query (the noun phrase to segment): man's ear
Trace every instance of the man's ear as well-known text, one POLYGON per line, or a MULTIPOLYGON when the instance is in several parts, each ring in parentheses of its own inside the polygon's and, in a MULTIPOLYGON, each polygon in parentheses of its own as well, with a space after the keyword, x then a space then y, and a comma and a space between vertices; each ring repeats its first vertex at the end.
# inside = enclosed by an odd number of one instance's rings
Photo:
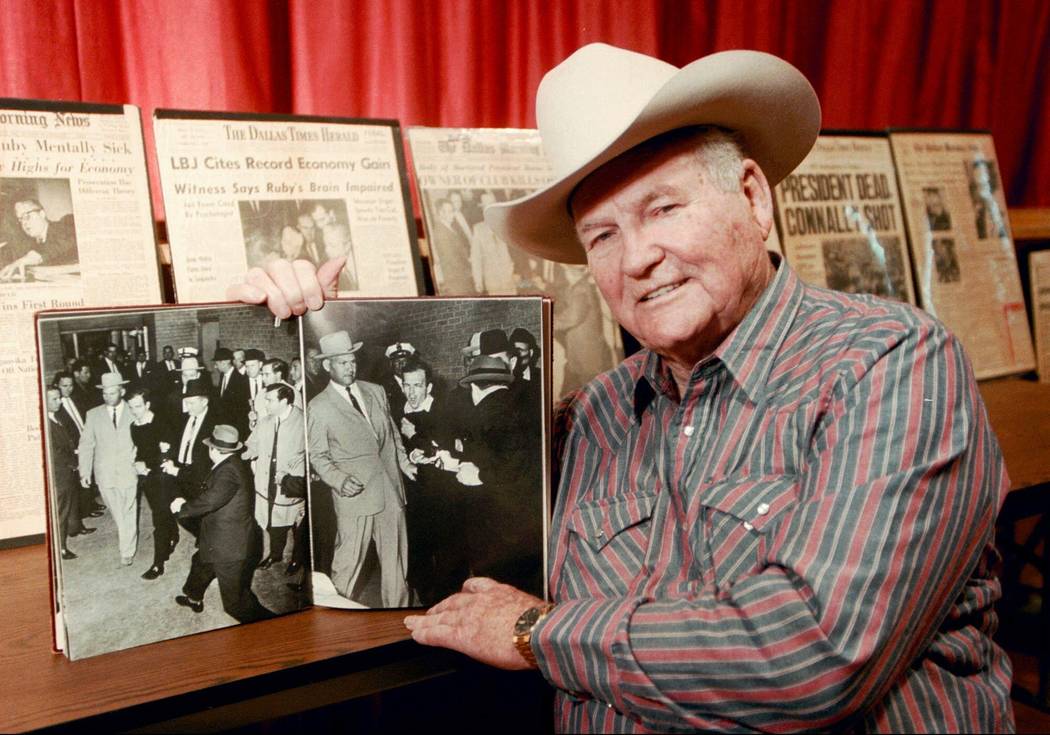
POLYGON ((764 241, 768 236, 773 226, 773 205, 771 188, 763 172, 756 162, 750 159, 745 159, 742 164, 741 183, 741 189, 747 201, 753 217, 761 232, 764 241))

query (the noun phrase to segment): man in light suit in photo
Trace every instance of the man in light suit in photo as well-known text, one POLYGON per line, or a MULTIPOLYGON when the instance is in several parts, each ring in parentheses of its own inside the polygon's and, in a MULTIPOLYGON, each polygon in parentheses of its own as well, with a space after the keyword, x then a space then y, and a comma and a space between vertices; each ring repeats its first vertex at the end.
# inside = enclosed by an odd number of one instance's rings
POLYGON ((134 467, 135 451, 131 436, 132 415, 123 399, 126 381, 120 374, 111 372, 101 375, 102 405, 94 407, 87 412, 78 450, 80 483, 87 489, 93 476, 117 526, 121 564, 128 567, 132 564, 138 542, 137 513, 137 475, 134 467))
MULTIPOLYGON (((255 520, 258 525, 267 531, 269 539, 269 552, 259 565, 262 570, 282 561, 289 529, 300 525, 305 511, 305 500, 301 497, 290 497, 285 494, 282 482, 286 476, 305 478, 305 448, 302 409, 295 405, 296 394, 293 388, 284 382, 272 382, 264 391, 267 411, 247 439, 244 460, 254 459, 255 520)), ((305 557, 302 541, 297 533, 295 556, 286 570, 289 574, 298 571, 305 557)))
POLYGON ((363 344, 353 341, 347 331, 339 331, 320 338, 322 365, 331 377, 330 385, 310 402, 308 409, 308 435, 312 466, 325 484, 331 488, 338 530, 332 563, 332 581, 338 593, 349 599, 361 574, 370 541, 374 541, 381 569, 381 603, 383 607, 404 607, 410 602, 407 581, 407 539, 405 515, 405 492, 401 474, 415 480, 417 469, 408 460, 398 432, 391 419, 387 399, 381 385, 356 380, 357 370, 356 353, 363 344))

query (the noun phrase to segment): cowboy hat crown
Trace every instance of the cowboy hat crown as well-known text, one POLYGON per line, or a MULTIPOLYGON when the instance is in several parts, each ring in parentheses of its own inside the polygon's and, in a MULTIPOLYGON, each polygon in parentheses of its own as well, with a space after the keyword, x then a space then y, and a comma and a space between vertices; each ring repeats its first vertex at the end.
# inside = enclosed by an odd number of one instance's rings
POLYGON ((746 50, 725 51, 706 56, 680 68, 652 57, 600 43, 585 45, 545 75, 537 91, 536 117, 546 156, 550 161, 555 180, 544 188, 517 200, 489 205, 485 210, 485 220, 499 237, 539 257, 567 263, 586 263, 567 204, 577 185, 604 164, 649 139, 678 128, 703 125, 720 127, 737 134, 748 156, 757 162, 773 187, 800 163, 815 142, 820 126, 820 106, 812 86, 794 66, 770 54, 746 50))

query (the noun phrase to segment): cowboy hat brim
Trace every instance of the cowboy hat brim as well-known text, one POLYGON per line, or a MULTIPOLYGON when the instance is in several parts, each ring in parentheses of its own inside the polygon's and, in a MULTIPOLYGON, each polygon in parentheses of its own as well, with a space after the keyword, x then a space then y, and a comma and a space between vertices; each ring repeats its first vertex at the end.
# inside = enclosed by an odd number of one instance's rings
MULTIPOLYGON (((493 204, 485 209, 485 220, 498 236, 536 256, 564 263, 586 263, 586 257, 576 234, 568 203, 573 190, 590 174, 619 155, 653 137, 678 128, 699 125, 719 126, 738 134, 746 154, 759 164, 771 186, 775 186, 802 161, 816 140, 820 127, 820 105, 812 86, 796 68, 774 56, 756 51, 734 50, 702 57, 675 72, 652 96, 599 150, 545 187, 516 201, 493 204)), ((540 118, 540 91, 537 104, 537 118, 557 121, 558 109, 546 109, 540 118)))

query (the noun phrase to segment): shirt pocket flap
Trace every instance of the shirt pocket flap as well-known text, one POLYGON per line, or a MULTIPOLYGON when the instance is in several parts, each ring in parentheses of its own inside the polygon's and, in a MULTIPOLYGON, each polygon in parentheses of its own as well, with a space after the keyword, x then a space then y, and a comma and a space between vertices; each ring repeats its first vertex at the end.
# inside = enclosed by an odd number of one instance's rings
POLYGON ((596 551, 601 551, 616 535, 629 528, 650 519, 657 495, 653 493, 637 493, 624 497, 608 498, 580 503, 574 512, 570 527, 579 535, 596 551))
POLYGON ((762 475, 754 477, 730 478, 718 481, 701 489, 700 504, 737 518, 750 530, 761 530, 783 516, 797 501, 798 492, 797 477, 793 475, 762 475))

